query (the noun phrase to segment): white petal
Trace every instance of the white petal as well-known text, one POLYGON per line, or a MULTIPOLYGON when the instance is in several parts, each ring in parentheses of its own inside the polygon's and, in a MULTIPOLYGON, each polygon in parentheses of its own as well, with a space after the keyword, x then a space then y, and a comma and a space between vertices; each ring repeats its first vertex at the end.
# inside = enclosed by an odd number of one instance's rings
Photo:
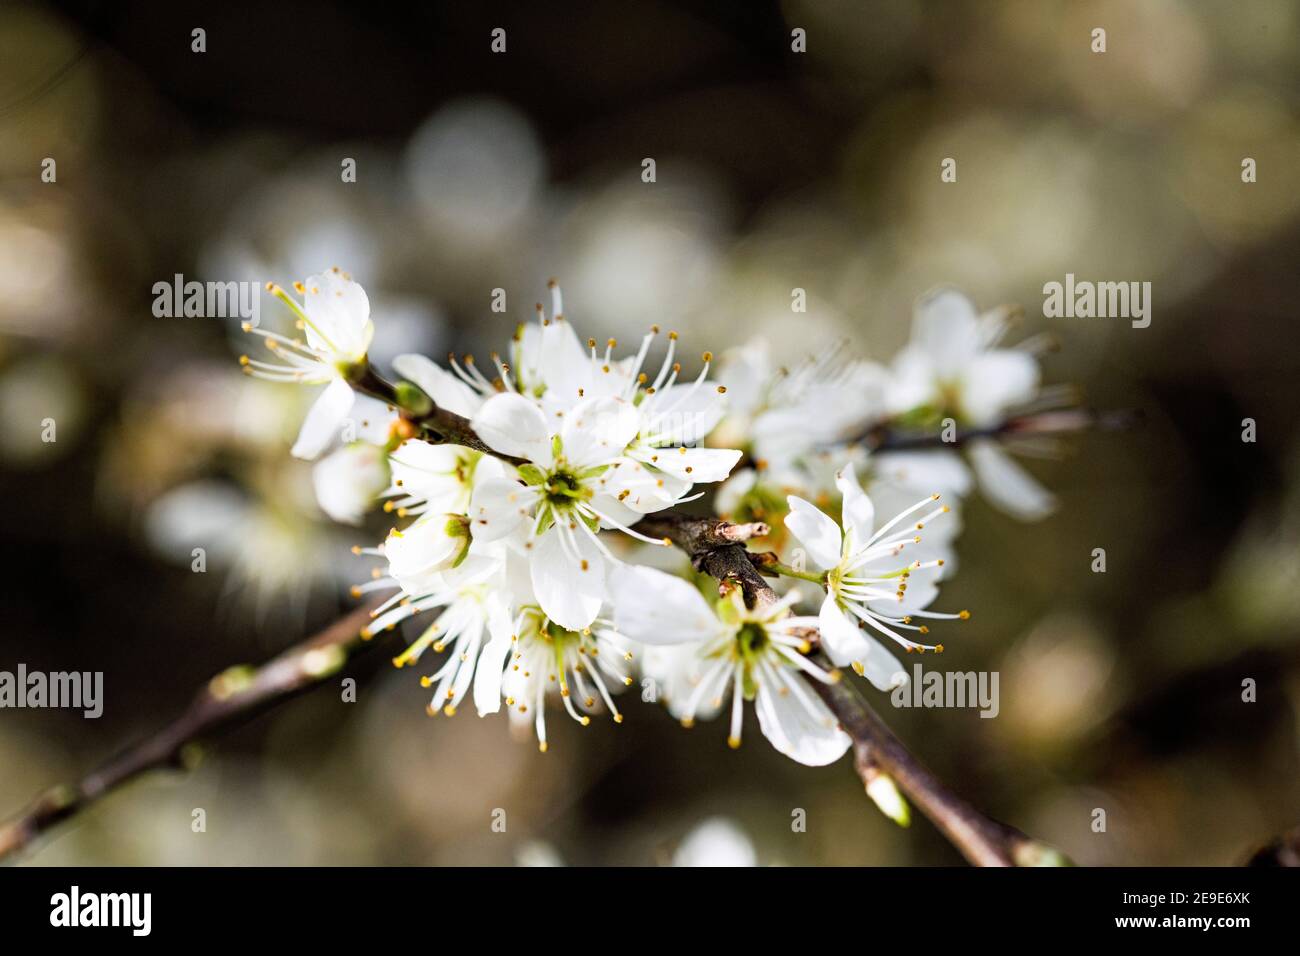
POLYGON ((840 608, 832 596, 828 595, 819 615, 819 626, 828 655, 837 666, 857 664, 861 666, 865 677, 880 690, 888 690, 906 681, 906 675, 896 657, 878 640, 857 626, 857 622, 840 608))
POLYGON ((471 529, 474 540, 488 542, 502 539, 516 530, 529 515, 536 493, 515 480, 506 478, 497 478, 481 482, 474 489, 470 507, 471 529))
POLYGON ((926 353, 934 364, 935 371, 942 380, 956 378, 981 349, 981 337, 977 311, 972 303, 965 295, 952 289, 939 289, 919 301, 915 309, 912 342, 926 353))
POLYGON ((646 411, 642 434, 655 436, 662 445, 693 445, 701 443, 721 420, 728 406, 727 396, 718 392, 716 386, 710 383, 703 383, 698 386, 693 384, 672 386, 652 396, 653 405, 646 411))
POLYGON ((994 441, 972 442, 968 450, 982 492, 991 503, 1021 520, 1030 521, 1041 520, 1056 509, 1056 498, 1015 461, 994 441))
POLYGON ((560 540, 561 528, 553 527, 534 541, 529 561, 532 584, 539 604, 548 617, 566 629, 578 631, 589 626, 595 619, 603 602, 605 589, 605 559, 592 541, 580 530, 574 531, 574 540, 585 569, 569 555, 560 540))
POLYGON ((524 458, 545 467, 552 463, 551 438, 544 414, 533 402, 515 393, 502 393, 489 398, 473 417, 472 423, 476 433, 489 447, 503 454, 524 458))
POLYGON ((761 338, 752 340, 744 345, 730 348, 722 355, 718 370, 717 380, 727 388, 728 406, 736 414, 749 414, 761 403, 772 380, 773 369, 770 355, 771 349, 767 341, 761 338))
POLYGON ((638 432, 639 417, 634 406, 621 398, 608 397, 583 400, 565 414, 562 430, 562 453, 566 461, 578 467, 602 464, 622 454, 638 432))
POLYGON ((888 409, 896 413, 902 413, 937 402, 939 398, 939 377, 934 361, 924 349, 917 345, 909 345, 899 352, 891 365, 886 397, 888 409))
MULTIPOLYGON (((909 579, 908 587, 901 601, 896 598, 889 598, 868 602, 868 607, 876 612, 895 617, 926 608, 937 598, 939 591, 937 582, 941 579, 937 572, 944 570, 935 568, 914 573, 909 579)), ((911 553, 912 560, 930 560, 918 550, 911 553)))
POLYGON ((671 448, 642 449, 636 456, 644 462, 652 461, 655 467, 682 480, 693 483, 704 483, 725 481, 742 455, 740 450, 678 447, 671 448))
POLYGON ((459 640, 465 641, 464 647, 466 660, 457 668, 451 689, 452 697, 446 702, 454 707, 458 706, 471 685, 482 647, 481 643, 484 623, 480 614, 474 613, 468 616, 459 640))
POLYGON ((308 321, 305 331, 308 341, 313 347, 328 349, 343 358, 358 360, 366 353, 373 335, 373 324, 369 321, 370 307, 366 294, 360 285, 337 272, 329 271, 308 277, 305 281, 304 308, 308 321))
POLYGON ((596 494, 590 502, 591 508, 604 518, 610 519, 610 521, 602 520, 601 527, 608 530, 617 527, 613 522, 626 527, 631 527, 641 520, 645 515, 628 507, 614 497, 607 494, 596 494))
POLYGON ((978 425, 994 423, 1002 418, 1007 409, 1026 403, 1037 395, 1039 383, 1039 367, 1034 357, 1026 352, 1014 350, 998 350, 981 353, 969 363, 963 375, 960 402, 965 418, 978 425))
POLYGON ((629 457, 606 471, 602 477, 602 493, 617 498, 625 508, 642 515, 651 513, 671 506, 689 490, 690 484, 629 457))
POLYGON ((819 629, 821 643, 831 661, 837 666, 847 666, 852 660, 860 659, 864 653, 865 638, 855 621, 848 617, 839 606, 834 595, 828 593, 821 607, 819 618, 819 629))
POLYGON ((389 483, 389 472, 383 448, 358 442, 340 448, 316 463, 312 471, 312 479, 317 501, 323 511, 334 520, 346 524, 357 525, 389 483))
POLYGON ((319 456, 338 434, 338 427, 352 407, 355 395, 350 385, 342 379, 336 378, 327 385, 308 411, 297 439, 291 450, 293 457, 310 460, 319 456))
MULTIPOLYGON (((970 492, 972 483, 970 472, 959 454, 948 450, 891 452, 873 456, 872 461, 878 480, 900 486, 909 491, 907 505, 927 494, 939 493, 945 496, 963 497, 970 492)), ((882 505, 881 513, 887 513, 882 505)))
POLYGON ((473 695, 479 716, 500 711, 502 676, 512 644, 510 617, 503 604, 495 600, 490 603, 488 611, 488 626, 491 637, 480 654, 475 673, 473 695))
POLYGON ((381 446, 387 443, 390 432, 390 427, 399 417, 398 413, 391 410, 387 403, 367 395, 356 394, 348 416, 354 427, 353 439, 381 446))
POLYGON ((478 395, 464 383, 425 356, 417 354, 404 354, 396 357, 392 363, 394 369, 404 378, 417 385, 440 407, 471 419, 482 401, 478 395))
POLYGON ((763 733, 778 751, 802 764, 810 766, 824 766, 838 760, 852 744, 850 738, 838 728, 834 716, 809 686, 802 701, 792 690, 783 695, 765 682, 761 682, 755 700, 756 710, 763 733), (803 700, 811 698, 807 706, 803 700))
MULTIPOLYGON (((456 512, 464 510, 470 490, 456 474, 466 450, 459 446, 447 445, 434 445, 418 440, 408 440, 389 456, 393 482, 389 490, 394 494, 408 495, 429 502, 429 510, 456 512)), ((497 461, 484 455, 480 463, 497 461)), ((475 478, 480 476, 476 467, 475 478)))
POLYGON ((539 339, 538 373, 547 390, 556 392, 565 407, 579 399, 578 391, 588 383, 591 373, 591 363, 589 353, 584 348, 571 324, 564 320, 552 320, 541 328, 539 339))
POLYGON ((695 587, 684 579, 650 567, 625 564, 618 564, 610 572, 610 595, 614 610, 614 628, 620 633, 633 640, 652 645, 667 645, 701 641, 717 636, 725 629, 705 599, 695 587))
POLYGON ((798 496, 791 495, 786 498, 791 510, 784 520, 785 528, 795 536, 806 551, 810 559, 819 566, 826 569, 835 567, 841 560, 842 535, 839 527, 833 520, 810 503, 798 496))
POLYGON ((842 520, 844 531, 849 539, 849 549, 854 550, 863 546, 870 540, 874 527, 874 507, 872 501, 862 489, 857 480, 853 465, 850 461, 836 477, 836 484, 842 496, 842 520))

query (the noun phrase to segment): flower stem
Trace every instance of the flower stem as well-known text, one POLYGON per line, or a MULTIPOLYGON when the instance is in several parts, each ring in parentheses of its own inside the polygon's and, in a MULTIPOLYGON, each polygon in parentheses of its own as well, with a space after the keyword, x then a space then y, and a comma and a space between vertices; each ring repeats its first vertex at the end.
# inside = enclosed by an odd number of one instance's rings
POLYGON ((799 570, 779 562, 768 562, 764 563, 764 569, 780 575, 809 581, 824 587, 827 581, 827 576, 825 572, 811 572, 799 570))

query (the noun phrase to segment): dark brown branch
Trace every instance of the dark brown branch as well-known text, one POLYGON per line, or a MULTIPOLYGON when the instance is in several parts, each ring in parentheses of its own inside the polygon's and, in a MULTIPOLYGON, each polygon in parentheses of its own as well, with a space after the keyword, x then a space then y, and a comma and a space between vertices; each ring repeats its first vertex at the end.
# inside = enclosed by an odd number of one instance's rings
POLYGON ((853 687, 846 680, 831 684, 808 681, 838 718, 846 733, 852 738, 856 769, 866 786, 877 772, 884 771, 910 799, 972 864, 980 866, 1027 866, 1048 864, 1057 865, 1067 862, 1058 851, 984 815, 968 802, 951 791, 910 752, 853 687))
POLYGON ((234 666, 208 681, 184 713, 152 735, 126 749, 76 783, 53 787, 36 798, 28 807, 0 827, 0 861, 25 849, 44 833, 145 772, 161 768, 185 769, 190 746, 291 698, 333 676, 367 643, 359 635, 374 605, 370 603, 355 610, 306 641, 292 647, 258 668, 234 666))
POLYGON ((768 527, 761 523, 734 525, 720 519, 690 516, 667 511, 648 516, 637 523, 636 530, 654 537, 666 538, 687 554, 695 568, 723 583, 740 587, 749 605, 777 599, 775 593, 754 567, 742 542, 768 533, 768 527))
POLYGON ((353 387, 360 392, 385 402, 398 411, 402 420, 410 429, 410 437, 417 437, 434 444, 458 445, 493 456, 514 465, 525 464, 524 459, 500 453, 490 448, 475 432, 469 419, 441 407, 413 384, 404 382, 396 385, 383 378, 367 362, 352 380, 353 387))
POLYGON ((871 450, 880 452, 916 450, 958 446, 980 438, 1011 439, 1022 437, 1064 435, 1092 429, 1111 430, 1132 427, 1140 418, 1132 411, 1098 412, 1086 409, 1063 409, 1016 416, 992 426, 956 431, 951 441, 946 441, 939 430, 902 431, 887 423, 874 427, 862 434, 847 439, 841 444, 861 444, 871 450))

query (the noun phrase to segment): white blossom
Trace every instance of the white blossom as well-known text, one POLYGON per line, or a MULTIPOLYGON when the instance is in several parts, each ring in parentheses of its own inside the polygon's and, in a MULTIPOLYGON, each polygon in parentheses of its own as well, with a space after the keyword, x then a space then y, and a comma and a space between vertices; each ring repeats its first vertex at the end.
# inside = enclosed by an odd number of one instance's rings
POLYGON ((843 528, 818 508, 796 496, 789 497, 790 512, 784 524, 806 549, 810 559, 825 571, 826 594, 818 618, 822 647, 836 665, 848 664, 880 689, 890 689, 908 679, 893 654, 861 625, 911 651, 941 650, 941 646, 922 644, 903 636, 900 631, 928 632, 928 626, 913 623, 914 618, 966 619, 969 613, 947 614, 923 610, 937 597, 937 586, 932 577, 915 573, 942 568, 945 559, 921 552, 920 530, 949 510, 944 504, 916 516, 940 496, 926 498, 875 528, 875 507, 858 484, 851 465, 839 475, 843 528))
POLYGON ((642 670, 659 683, 670 711, 689 727, 698 718, 716 714, 731 696, 729 743, 734 749, 741 744, 744 701, 753 701, 762 732, 778 751, 806 765, 823 765, 837 760, 851 744, 830 711, 803 678, 829 683, 839 680, 838 672, 826 671, 804 656, 812 649, 806 633, 818 626, 818 618, 793 616, 789 607, 799 599, 797 592, 773 603, 747 608, 737 588, 712 607, 691 584, 670 574, 643 566, 622 565, 615 569, 611 583, 615 628, 629 639, 650 644, 685 643, 652 656, 642 670))
POLYGON ((548 618, 539 606, 527 605, 516 616, 511 646, 484 655, 479 667, 486 685, 497 685, 513 722, 533 724, 541 752, 547 752, 546 704, 548 696, 558 697, 567 715, 585 727, 591 723, 590 714, 604 708, 617 724, 624 720, 612 696, 633 681, 630 670, 634 654, 631 643, 605 619, 596 618, 589 627, 574 631, 548 618), (508 652, 503 669, 500 650, 508 652))
POLYGON ((278 286, 270 285, 269 290, 289 306, 305 338, 291 338, 244 324, 244 331, 264 337, 267 346, 281 361, 274 364, 241 356, 241 364, 249 374, 269 380, 327 385, 307 414, 291 454, 309 460, 318 457, 337 435, 338 427, 352 408, 355 396, 348 377, 366 362, 366 355, 375 330, 369 315, 369 302, 363 289, 346 274, 336 269, 312 276, 293 287, 304 298, 301 306, 278 286))
MULTIPOLYGON (((1040 392, 1040 372, 1032 340, 1015 349, 998 347, 1010 326, 1003 310, 980 315, 969 298, 953 289, 940 289, 917 302, 910 341, 892 363, 886 395, 888 409, 899 420, 937 428, 943 418, 952 418, 958 425, 979 428, 998 424, 1013 411, 1033 401, 1040 392)), ((970 458, 984 494, 997 506, 1025 520, 1038 520, 1055 509, 1055 498, 993 441, 979 440, 970 443, 970 458)))
MULTIPOLYGON (((472 685, 475 705, 480 716, 500 710, 499 679, 494 679, 492 666, 480 667, 480 657, 500 661, 512 640, 511 610, 506 591, 500 583, 505 571, 507 552, 503 546, 474 546, 474 553, 464 554, 459 562, 445 549, 448 538, 455 544, 458 536, 440 533, 433 515, 420 519, 431 533, 427 541, 410 534, 411 551, 393 549, 395 562, 390 557, 390 575, 355 589, 359 592, 400 586, 399 592, 382 605, 363 634, 368 636, 426 611, 441 609, 436 619, 393 661, 398 667, 415 664, 427 650, 451 651, 435 672, 422 678, 423 685, 434 689, 427 713, 453 715, 472 685)), ((383 554, 385 550, 375 549, 364 553, 383 554)))

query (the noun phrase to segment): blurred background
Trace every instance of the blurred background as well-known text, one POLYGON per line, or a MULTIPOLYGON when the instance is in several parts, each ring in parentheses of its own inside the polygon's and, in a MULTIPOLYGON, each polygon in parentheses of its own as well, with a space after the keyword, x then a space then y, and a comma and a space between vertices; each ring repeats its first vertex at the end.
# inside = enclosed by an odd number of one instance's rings
MULTIPOLYGON (((1022 335, 1051 331, 1062 347, 1046 359, 1046 382, 1078 382, 1091 405, 1142 410, 1140 430, 1081 436, 1066 459, 1030 464, 1063 505, 1045 523, 1020 524, 972 498, 944 603, 978 613, 948 644, 945 667, 1000 671, 1002 715, 879 708, 923 760, 974 803, 1090 864, 1231 864, 1300 819, 1300 366, 1295 298, 1300 246, 1300 10, 1295 2, 727 2, 191 5, 129 2, 7 3, 0 9, 0 497, 4 502, 0 669, 103 670, 106 705, 99 721, 57 710, 0 710, 0 816, 171 718, 208 677, 232 663, 261 661, 336 617, 369 569, 346 551, 380 533, 329 524, 313 503, 308 467, 287 455, 309 394, 240 377, 237 320, 154 317, 152 284, 172 279, 290 281, 338 264, 370 292, 381 364, 400 350, 474 350, 501 344, 555 275, 582 335, 629 337, 657 321, 716 351, 761 334, 793 360, 846 336, 860 353, 887 361, 907 337, 914 298, 940 282, 961 286, 982 306, 1023 304, 1022 335), (1153 282, 1153 321, 1042 318, 1042 285, 1065 277, 1153 282), (209 550, 206 574, 189 570, 196 541, 209 550), (939 182, 943 158, 957 158, 958 182, 939 182), (1092 28, 1107 29, 1106 54, 1090 52, 1092 28), (807 290, 808 313, 790 313, 794 287, 807 290), (492 289, 508 292, 508 314, 490 311, 492 289), (506 29, 507 53, 490 52, 492 28, 506 29), (1242 158, 1257 160, 1258 182, 1242 183, 1242 158), (1094 807, 1107 809, 1107 833, 1091 832, 1094 807), (1096 547, 1107 549, 1107 574, 1090 571, 1096 547), (342 159, 356 159, 356 183, 341 183, 342 159), (1258 702, 1241 702, 1244 679, 1258 681, 1258 702), (44 158, 57 160, 57 182, 41 181, 44 158), (1257 421, 1257 442, 1240 440, 1245 417, 1257 421), (656 159, 656 183, 640 180, 645 157, 656 159), (791 51, 793 29, 806 30, 806 53, 791 51)), ((427 719, 417 677, 388 666, 399 640, 358 663, 355 705, 329 684, 223 739, 192 776, 153 776, 102 802, 30 857, 36 863, 111 864, 655 864, 722 853, 767 864, 952 864, 960 859, 923 819, 902 831, 872 808, 848 763, 811 770, 777 755, 752 727, 734 754, 716 723, 685 732, 662 710, 634 703, 624 724, 553 721, 550 754, 511 739, 504 719, 427 719), (508 811, 507 834, 490 831, 492 808, 508 811), (791 832, 792 809, 807 810, 807 833, 791 832), (207 833, 191 832, 192 809, 206 809, 207 833)))

